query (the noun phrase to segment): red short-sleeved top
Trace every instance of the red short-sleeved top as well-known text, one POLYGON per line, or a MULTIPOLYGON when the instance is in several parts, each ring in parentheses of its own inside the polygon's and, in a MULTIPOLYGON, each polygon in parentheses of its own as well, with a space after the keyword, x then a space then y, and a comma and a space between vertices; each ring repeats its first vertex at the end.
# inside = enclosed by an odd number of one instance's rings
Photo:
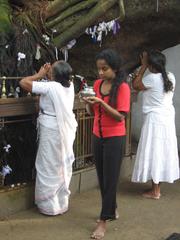
MULTIPOLYGON (((94 134, 98 137, 105 137, 122 136, 126 135, 126 133, 125 120, 121 121, 120 122, 111 117, 103 108, 100 104, 94 104, 93 107, 95 118, 94 116, 93 134, 94 134)), ((123 112, 128 113, 130 109, 130 89, 128 84, 124 82, 119 86, 117 97, 116 110, 119 112, 123 112)), ((94 86, 94 90, 96 94, 97 97, 103 99, 107 104, 109 101, 109 95, 103 95, 101 92, 101 86, 103 82, 104 81, 100 79, 95 81, 94 86)))

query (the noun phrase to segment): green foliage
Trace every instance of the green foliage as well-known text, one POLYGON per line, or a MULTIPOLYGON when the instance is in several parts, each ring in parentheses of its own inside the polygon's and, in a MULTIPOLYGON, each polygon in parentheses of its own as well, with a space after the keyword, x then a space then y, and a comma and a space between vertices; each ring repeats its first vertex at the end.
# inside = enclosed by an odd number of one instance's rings
POLYGON ((8 32, 12 31, 11 16, 11 10, 8 0, 0 0, 0 33, 4 32, 8 33, 8 32))

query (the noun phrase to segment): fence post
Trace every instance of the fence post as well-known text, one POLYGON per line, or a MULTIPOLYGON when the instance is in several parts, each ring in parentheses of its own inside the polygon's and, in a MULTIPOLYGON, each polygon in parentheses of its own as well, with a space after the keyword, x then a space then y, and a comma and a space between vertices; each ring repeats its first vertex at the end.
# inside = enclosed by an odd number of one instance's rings
POLYGON ((3 76, 2 79, 2 91, 1 98, 7 98, 6 93, 6 76, 3 76))

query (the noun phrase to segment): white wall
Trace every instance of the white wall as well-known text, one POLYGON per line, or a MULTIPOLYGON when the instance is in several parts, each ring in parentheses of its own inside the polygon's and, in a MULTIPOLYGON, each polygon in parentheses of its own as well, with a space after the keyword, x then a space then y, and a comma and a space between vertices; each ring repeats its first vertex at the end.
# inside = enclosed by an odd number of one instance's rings
MULTIPOLYGON (((176 127, 178 142, 178 146, 180 150, 180 44, 173 47, 167 49, 162 52, 166 55, 167 61, 167 71, 173 72, 176 78, 176 86, 174 98, 174 104, 176 112, 176 127)), ((142 100, 141 93, 139 93, 138 97, 137 102, 133 103, 132 108, 132 136, 137 140, 139 139, 141 127, 142 125, 142 119, 141 104, 142 100)))

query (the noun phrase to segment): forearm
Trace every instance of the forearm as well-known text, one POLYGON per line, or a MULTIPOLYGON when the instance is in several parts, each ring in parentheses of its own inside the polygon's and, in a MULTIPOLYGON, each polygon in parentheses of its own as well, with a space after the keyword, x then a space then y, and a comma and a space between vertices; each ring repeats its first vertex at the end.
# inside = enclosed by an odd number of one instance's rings
POLYGON ((22 88, 27 91, 30 92, 32 92, 32 82, 35 81, 39 80, 41 78, 38 74, 34 74, 34 75, 23 78, 19 83, 21 87, 22 88))
POLYGON ((89 115, 94 115, 94 112, 92 108, 92 105, 88 103, 86 103, 86 110, 89 115))
POLYGON ((124 115, 119 112, 115 109, 113 108, 109 105, 103 101, 102 100, 101 105, 108 114, 113 118, 118 121, 122 121, 125 117, 124 115))
POLYGON ((143 76, 147 68, 147 66, 143 65, 142 65, 137 75, 133 80, 132 85, 134 89, 139 90, 143 90, 144 88, 143 81, 142 83, 143 76))

